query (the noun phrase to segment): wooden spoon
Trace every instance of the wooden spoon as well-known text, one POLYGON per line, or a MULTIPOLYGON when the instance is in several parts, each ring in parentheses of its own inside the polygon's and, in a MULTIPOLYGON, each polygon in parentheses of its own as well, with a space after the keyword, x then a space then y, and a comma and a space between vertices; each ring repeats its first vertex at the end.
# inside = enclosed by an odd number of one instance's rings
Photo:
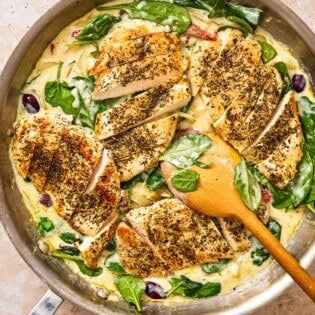
POLYGON ((296 260, 271 233, 257 217, 255 213, 247 208, 233 184, 234 172, 234 168, 241 160, 239 154, 214 133, 206 133, 213 141, 213 146, 202 156, 201 161, 205 163, 212 163, 211 167, 207 169, 199 168, 195 166, 190 167, 198 172, 200 176, 197 190, 193 192, 183 193, 176 190, 170 183, 170 179, 177 169, 170 164, 164 161, 161 166, 163 174, 173 194, 191 208, 210 216, 219 217, 235 217, 241 220, 243 223, 268 251, 290 275, 311 298, 315 302, 315 281, 300 265, 296 260))

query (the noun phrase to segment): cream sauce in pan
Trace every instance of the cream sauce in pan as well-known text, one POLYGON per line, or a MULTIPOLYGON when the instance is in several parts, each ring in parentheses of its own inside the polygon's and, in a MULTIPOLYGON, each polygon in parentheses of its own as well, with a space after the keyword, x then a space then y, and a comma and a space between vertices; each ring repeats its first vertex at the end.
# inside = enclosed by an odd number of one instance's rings
MULTIPOLYGON (((91 54, 95 48, 90 45, 70 48, 66 46, 74 41, 74 34, 85 26, 100 11, 92 10, 91 12, 67 26, 52 42, 46 49, 28 79, 38 78, 25 87, 23 92, 34 94, 39 101, 43 109, 62 112, 57 108, 52 109, 50 105, 45 102, 44 90, 46 82, 55 80, 58 63, 63 60, 61 79, 71 84, 71 78, 78 76, 87 77, 89 71, 95 63, 95 59, 91 54)), ((195 281, 205 282, 212 281, 221 283, 222 287, 221 293, 227 292, 231 290, 252 277, 271 263, 271 257, 259 268, 253 264, 249 252, 237 254, 235 258, 230 261, 225 269, 219 273, 209 275, 203 272, 199 266, 188 268, 175 272, 176 276, 185 275, 195 281)), ((43 239, 49 245, 50 249, 57 249, 62 242, 58 236, 63 232, 72 231, 71 227, 50 208, 46 208, 39 203, 39 194, 31 183, 26 182, 16 173, 16 180, 25 202, 34 222, 38 221, 40 217, 47 217, 53 221, 56 228, 43 239)), ((277 220, 282 225, 281 242, 286 245, 298 228, 306 211, 303 206, 296 210, 283 211, 271 208, 271 217, 277 220)), ((281 60, 286 63, 291 74, 301 73, 307 75, 288 47, 277 41, 267 32, 261 28, 257 28, 256 35, 263 38, 277 50, 278 56, 272 60, 271 65, 281 60)), ((184 120, 183 119, 177 128, 181 129, 198 127, 199 130, 209 130, 208 113, 200 98, 196 96, 184 120)), ((110 293, 108 298, 116 301, 119 297, 113 282, 115 276, 104 267, 101 275, 97 277, 88 277, 80 273, 76 263, 69 261, 65 261, 74 271, 86 279, 95 289, 104 288, 110 293)), ((134 189, 132 201, 141 205, 145 205, 169 194, 169 191, 151 192, 140 182, 134 189)), ((160 26, 150 22, 139 20, 129 20, 125 15, 121 21, 112 28, 111 35, 123 28, 132 28, 143 25, 153 30, 168 31, 168 27, 160 26)), ((209 20, 195 10, 190 10, 193 23, 211 32, 217 28, 222 19, 215 19, 209 20)), ((164 300, 152 300, 144 294, 144 299, 153 303, 185 303, 190 302, 188 298, 172 296, 164 300)), ((296 95, 297 100, 304 95, 315 99, 308 79, 305 91, 296 95)), ((170 287, 166 278, 149 278, 158 283, 167 291, 170 287)), ((29 114, 25 111, 21 99, 18 108, 17 120, 29 114)), ((90 241, 90 238, 85 237, 80 249, 85 248, 90 241)), ((105 251, 99 266, 103 266, 105 258, 110 252, 105 251)), ((107 13, 115 15, 118 11, 108 11, 107 13)), ((191 45, 200 39, 192 39, 191 45)), ((189 46, 185 50, 189 53, 189 46)))

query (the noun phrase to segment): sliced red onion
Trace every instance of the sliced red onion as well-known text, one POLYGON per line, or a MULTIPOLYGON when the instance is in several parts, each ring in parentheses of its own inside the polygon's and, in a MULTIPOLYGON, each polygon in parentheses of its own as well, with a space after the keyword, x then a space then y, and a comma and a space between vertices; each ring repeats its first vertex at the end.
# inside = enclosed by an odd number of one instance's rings
POLYGON ((47 207, 47 208, 52 206, 53 202, 52 204, 52 200, 49 194, 45 193, 43 193, 42 195, 41 193, 39 200, 40 204, 41 204, 46 207, 47 207))
POLYGON ((299 93, 303 91, 305 89, 306 83, 305 77, 301 74, 295 74, 292 79, 292 83, 294 91, 298 92, 299 93))
POLYGON ((33 114, 37 113, 40 109, 40 107, 39 103, 34 95, 30 94, 23 94, 22 102, 25 108, 29 113, 33 114))
POLYGON ((155 299, 162 299, 166 298, 166 294, 163 289, 160 285, 156 283, 151 281, 147 281, 146 283, 146 287, 145 292, 150 298, 155 299))

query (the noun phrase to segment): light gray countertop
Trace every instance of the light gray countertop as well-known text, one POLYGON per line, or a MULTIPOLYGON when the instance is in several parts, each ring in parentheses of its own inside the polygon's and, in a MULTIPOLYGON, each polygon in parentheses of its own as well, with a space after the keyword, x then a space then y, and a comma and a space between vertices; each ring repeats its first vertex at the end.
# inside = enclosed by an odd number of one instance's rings
MULTIPOLYGON (((0 315, 22 315, 28 313, 47 289, 47 285, 42 282, 20 257, 10 242, 1 224, 0 226, 0 315)), ((45 1, 31 0, 0 0, 0 74, 13 49, 25 33, 42 14, 50 7, 58 1, 56 0, 45 1)), ((282 315, 286 314, 315 315, 315 305, 302 291, 297 285, 293 285, 289 290, 271 304, 256 312, 252 315, 268 315, 273 314, 282 315)), ((315 33, 315 0, 282 0, 296 12, 308 25, 315 33)), ((88 315, 89 313, 80 309, 69 302, 65 301, 56 313, 59 315, 88 315)), ((311 274, 315 277, 315 263, 310 269, 311 274)))

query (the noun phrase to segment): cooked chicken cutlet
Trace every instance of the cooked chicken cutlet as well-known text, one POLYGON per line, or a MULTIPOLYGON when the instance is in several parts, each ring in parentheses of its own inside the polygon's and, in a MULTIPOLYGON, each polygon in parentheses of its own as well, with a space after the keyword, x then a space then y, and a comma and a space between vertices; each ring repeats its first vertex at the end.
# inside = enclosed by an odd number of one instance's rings
POLYGON ((77 206, 69 221, 70 225, 76 230, 84 234, 91 236, 95 236, 104 226, 108 218, 116 211, 120 198, 120 185, 119 176, 115 165, 111 158, 109 153, 107 150, 103 150, 102 156, 95 170, 90 178, 89 185, 83 193, 79 197, 77 206))
POLYGON ((303 138, 301 125, 299 119, 297 108, 293 92, 291 91, 281 101, 274 115, 266 127, 264 131, 253 144, 242 153, 247 160, 255 164, 257 169, 275 185, 279 188, 285 187, 295 176, 298 164, 302 157, 303 138))
POLYGON ((89 268, 93 269, 97 268, 99 259, 112 238, 118 225, 118 220, 119 218, 117 213, 114 213, 106 225, 95 237, 91 242, 88 247, 81 248, 81 255, 83 258, 85 263, 89 268))
POLYGON ((96 75, 106 69, 116 67, 124 64, 141 60, 145 58, 162 55, 166 55, 172 52, 180 51, 181 47, 180 39, 175 34, 169 33, 155 33, 121 42, 115 42, 104 47, 102 52, 91 73, 96 75))
POLYGON ((208 74, 208 73, 215 61, 218 57, 222 46, 221 41, 203 41, 192 48, 190 64, 189 71, 189 78, 192 92, 192 96, 196 96, 208 74))
POLYGON ((151 248, 135 230, 127 225, 127 224, 123 222, 119 224, 119 225, 116 231, 117 251, 119 256, 119 260, 126 270, 132 274, 142 278, 150 276, 166 276, 172 273, 168 266, 157 256, 156 256, 151 248))
MULTIPOLYGON (((54 127, 54 122, 48 114, 47 116, 45 112, 44 114, 33 115, 22 120, 18 124, 16 128, 14 136, 11 143, 11 149, 13 160, 19 174, 25 179, 28 175, 37 142, 37 140, 42 142, 42 136, 47 132, 51 132, 54 127)), ((59 119, 58 115, 55 119, 57 124, 67 123, 66 120, 59 119)), ((38 147, 37 150, 41 150, 38 147)))
POLYGON ((225 238, 232 249, 234 251, 242 251, 246 250, 251 246, 250 242, 248 238, 248 234, 247 230, 243 224, 242 223, 242 222, 235 218, 226 217, 224 218, 218 218, 218 221, 220 225, 222 234, 225 238))
POLYGON ((102 147, 100 143, 94 139, 89 139, 86 133, 81 127, 71 125, 60 129, 61 138, 56 152, 51 164, 50 170, 48 172, 44 188, 45 192, 49 193, 54 198, 54 207, 57 213, 66 220, 69 220, 79 201, 79 197, 84 193, 88 186, 89 181, 95 167, 101 156, 102 151, 102 147))
POLYGON ((148 119, 155 119, 168 113, 173 112, 184 106, 189 102, 191 97, 189 83, 187 78, 182 78, 179 82, 175 83, 172 81, 167 83, 150 89, 145 92, 115 106, 97 116, 95 132, 99 139, 105 139, 124 132, 134 127, 144 123, 148 119))
POLYGON ((94 100, 100 100, 122 96, 145 90, 164 83, 176 77, 180 78, 182 75, 182 54, 179 52, 164 55, 146 58, 142 60, 133 62, 112 68, 108 71, 106 70, 100 74, 99 78, 97 79, 95 89, 92 96, 94 100))
POLYGON ((282 80, 277 70, 273 67, 261 65, 247 81, 245 85, 241 90, 237 97, 233 100, 230 106, 226 109, 224 113, 213 125, 216 131, 224 140, 228 142, 236 149, 241 152, 245 149, 254 141, 255 141, 270 119, 280 100, 280 93, 282 86, 282 80))
POLYGON ((219 259, 224 258, 231 258, 233 253, 225 240, 219 232, 211 218, 190 209, 177 199, 164 199, 148 207, 133 209, 126 215, 127 219, 144 240, 150 243, 150 247, 154 249, 159 257, 161 257, 169 267, 173 271, 199 264, 210 262, 215 262, 219 259))
POLYGON ((119 202, 120 190, 119 177, 115 166, 100 142, 94 137, 93 133, 81 127, 68 124, 68 120, 60 120, 57 116, 53 117, 45 115, 36 115, 21 122, 12 144, 12 156, 18 169, 21 160, 24 164, 32 164, 25 176, 30 176, 35 187, 39 192, 44 191, 51 195, 55 211, 79 232, 94 236, 103 227, 106 220, 116 208, 119 202), (22 161, 20 158, 24 152, 29 152, 25 146, 26 142, 19 144, 19 137, 24 141, 25 137, 29 137, 27 144, 32 145, 33 153, 25 156, 22 161), (91 210, 91 199, 95 202, 91 210), (88 206, 85 200, 89 201, 88 206))
POLYGON ((135 128, 119 135, 103 141, 104 147, 112 152, 113 159, 117 166, 121 181, 126 181, 156 165, 160 156, 162 155, 172 140, 176 129, 178 117, 176 114, 135 128))
POLYGON ((260 62, 261 48, 257 42, 252 37, 248 37, 244 40, 242 40, 237 37, 233 37, 228 40, 228 43, 236 43, 228 50, 224 49, 209 72, 205 83, 201 89, 201 95, 204 102, 211 109, 210 116, 210 122, 213 123, 223 114, 225 110, 237 96, 244 85, 249 79, 254 71, 258 66, 260 62))

